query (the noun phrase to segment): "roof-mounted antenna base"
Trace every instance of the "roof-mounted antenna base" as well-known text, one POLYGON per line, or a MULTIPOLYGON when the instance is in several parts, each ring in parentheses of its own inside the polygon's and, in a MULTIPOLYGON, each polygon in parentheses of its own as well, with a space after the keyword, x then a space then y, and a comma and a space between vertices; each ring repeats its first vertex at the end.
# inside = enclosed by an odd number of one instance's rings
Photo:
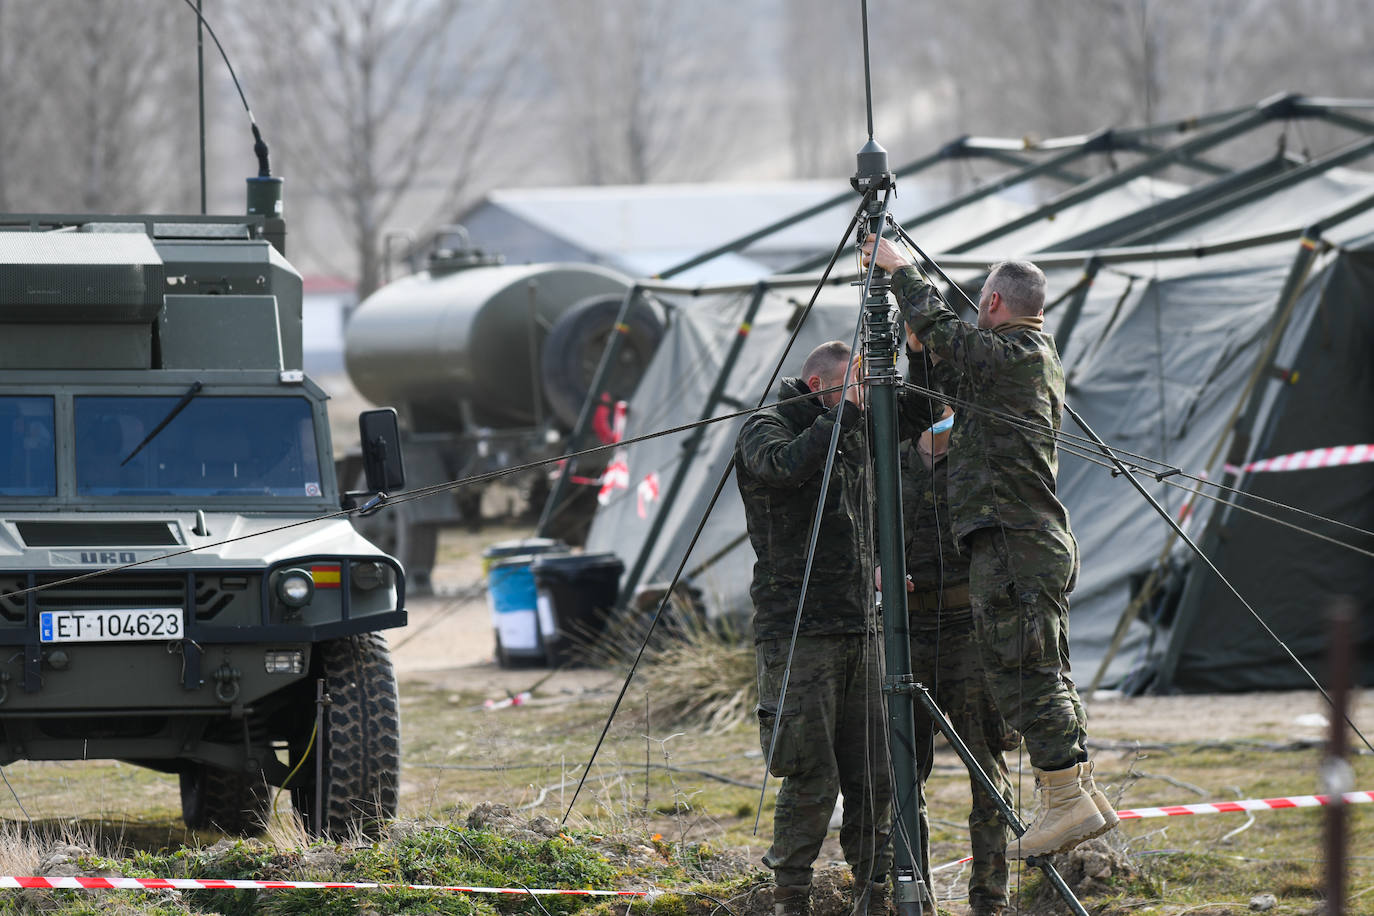
POLYGON ((851 184, 860 194, 870 190, 876 192, 884 190, 894 183, 894 177, 888 168, 888 152, 871 136, 857 154, 857 166, 855 175, 851 179, 851 184))

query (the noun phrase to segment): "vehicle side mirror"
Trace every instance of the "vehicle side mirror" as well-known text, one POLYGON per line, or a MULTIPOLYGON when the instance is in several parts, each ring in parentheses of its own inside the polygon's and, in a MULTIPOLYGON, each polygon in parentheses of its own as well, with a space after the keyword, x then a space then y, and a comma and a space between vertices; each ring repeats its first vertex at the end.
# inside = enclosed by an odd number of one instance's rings
POLYGON ((367 490, 373 493, 385 492, 390 493, 403 489, 405 485, 405 475, 396 410, 392 408, 381 408, 362 412, 359 416, 359 425, 365 477, 367 490))

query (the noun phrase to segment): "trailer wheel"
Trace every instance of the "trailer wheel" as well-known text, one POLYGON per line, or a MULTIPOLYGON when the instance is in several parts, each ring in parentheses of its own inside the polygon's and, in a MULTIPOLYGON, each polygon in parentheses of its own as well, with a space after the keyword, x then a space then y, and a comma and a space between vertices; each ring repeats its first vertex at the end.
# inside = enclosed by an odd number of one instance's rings
POLYGON ((187 827, 193 829, 213 828, 230 835, 254 836, 262 833, 271 809, 272 789, 266 783, 262 774, 227 770, 205 764, 194 763, 180 773, 180 788, 182 816, 187 827))
MULTIPOLYGON (((377 632, 320 643, 317 653, 330 702, 324 714, 325 727, 292 783, 292 800, 311 834, 342 840, 357 830, 374 836, 383 822, 397 815, 400 755, 399 705, 394 671, 385 638, 377 632), (315 754, 323 756, 322 815, 317 824, 315 814, 316 784, 315 754)), ((303 757, 313 727, 312 723, 292 743, 292 766, 303 757)))
MULTIPOLYGON (((568 429, 575 426, 608 339, 613 332, 624 296, 611 295, 588 298, 570 307, 554 324, 543 344, 541 358, 541 376, 546 399, 556 418, 568 429)), ((664 333, 663 326, 653 307, 641 300, 634 304, 627 319, 628 331, 604 387, 613 400, 629 398, 646 369, 664 333)))

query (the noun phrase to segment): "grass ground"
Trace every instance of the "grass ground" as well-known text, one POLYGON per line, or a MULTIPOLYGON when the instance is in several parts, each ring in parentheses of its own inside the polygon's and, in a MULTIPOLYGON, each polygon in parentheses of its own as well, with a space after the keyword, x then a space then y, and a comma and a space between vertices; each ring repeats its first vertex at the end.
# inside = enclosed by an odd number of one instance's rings
MULTIPOLYGON (((496 690, 476 676, 463 690, 418 676, 403 683, 403 827, 382 844, 345 844, 332 851, 324 871, 334 878, 432 883, 526 883, 691 889, 720 898, 737 913, 766 907, 758 861, 769 835, 776 780, 770 780, 759 811, 762 767, 755 728, 745 719, 713 728, 668 719, 661 672, 633 683, 575 803, 576 782, 605 722, 619 679, 584 672, 576 687, 549 680, 524 705, 486 708, 496 690), (512 819, 467 826, 473 813, 494 803, 509 806, 512 819), (497 855, 495 865, 473 857, 468 842, 497 855), (536 817, 544 834, 521 832, 536 817)), ((28 827, 12 796, 0 808, 11 824, 0 850, 5 873, 29 873, 55 837, 97 855, 80 861, 85 868, 132 875, 180 874, 243 877, 318 874, 300 863, 312 853, 302 837, 278 828, 274 844, 220 844, 217 834, 190 835, 179 823, 175 780, 121 763, 16 763, 5 772, 37 826, 28 827)), ((1091 912, 1107 914, 1249 913, 1252 898, 1274 896, 1273 914, 1316 913, 1324 894, 1323 811, 1313 809, 1128 821, 1108 838, 1135 870, 1116 869, 1079 888, 1091 912)), ((1323 753, 1309 742, 1284 742, 1269 734, 1185 738, 1137 747, 1110 714, 1099 733, 1098 775, 1120 808, 1314 793, 1323 753)), ((406 893, 321 898, 319 892, 152 895, 24 892, 0 900, 0 912, 199 912, 266 913, 537 912, 524 901, 420 897, 406 893)), ((934 814, 932 862, 943 867, 967 854, 968 779, 951 752, 943 750, 926 791, 934 814)), ((1348 913, 1374 913, 1374 809, 1373 805, 1349 808, 1348 913)), ((951 864, 935 874, 941 906, 961 913, 966 872, 951 864)), ((1059 912, 1034 872, 1015 871, 1027 912, 1059 912)), ((703 898, 668 895, 648 905, 652 913, 707 912, 716 905, 703 898)), ((1374 788, 1374 755, 1353 758, 1354 788, 1374 788)), ((550 911, 607 910, 608 904, 563 897, 550 911)), ((841 859, 832 836, 821 855, 823 864, 841 859)), ((1179 723, 1179 736, 1195 734, 1205 723, 1179 723)), ((545 672, 522 673, 532 686, 545 672)))
MULTIPOLYGON (((627 668, 622 658, 603 670, 504 670, 486 662, 491 638, 485 607, 415 601, 410 629, 393 634, 401 683, 403 738, 401 821, 379 842, 311 845, 289 820, 276 822, 266 841, 239 842, 182 827, 177 779, 119 762, 20 762, 2 769, 11 791, 0 784, 0 874, 57 873, 333 879, 415 883, 538 884, 665 891, 632 910, 664 916, 731 912, 759 916, 772 910, 760 859, 770 836, 776 779, 760 794, 763 765, 752 715, 752 651, 701 642, 635 676, 576 800, 583 765, 596 745, 627 668), (531 698, 519 705, 488 704, 527 690, 531 698)), ((1324 709, 1316 693, 1097 700, 1088 705, 1100 779, 1120 808, 1318 792, 1323 729, 1306 723, 1324 709)), ((1306 809, 1130 821, 1107 837, 1116 858, 1062 862, 1091 913, 1113 916, 1250 913, 1251 900, 1272 894, 1274 915, 1318 913, 1324 895, 1323 810, 1306 809)), ((0 913, 539 913, 529 898, 333 892, 86 893, 0 890, 0 913)), ((941 750, 926 790, 933 816, 934 887, 942 910, 961 915, 965 908, 968 778, 951 751, 941 750)), ((1349 807, 1346 913, 1374 914, 1374 805, 1349 807)), ((480 545, 523 532, 501 529, 441 545, 439 584, 458 590, 480 576, 480 545)), ((833 832, 819 858, 816 916, 841 912, 847 879, 833 832)), ((1023 913, 1064 912, 1032 870, 1013 872, 1023 913)), ((626 904, 563 897, 541 902, 552 912, 624 913, 626 904)), ((1353 757, 1353 788, 1374 790, 1374 754, 1353 757)), ((1374 690, 1355 699, 1356 721, 1374 736, 1374 690)), ((1021 780, 1023 808, 1032 806, 1030 778, 1021 780)))

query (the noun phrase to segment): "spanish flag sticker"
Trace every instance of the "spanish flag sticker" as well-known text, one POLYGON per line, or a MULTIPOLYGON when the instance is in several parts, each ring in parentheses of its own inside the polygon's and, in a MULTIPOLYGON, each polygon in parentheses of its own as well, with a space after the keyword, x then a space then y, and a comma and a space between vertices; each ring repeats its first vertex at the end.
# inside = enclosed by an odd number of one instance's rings
POLYGON ((335 589, 340 588, 341 580, 341 567, 335 563, 328 565, 316 565, 309 567, 315 586, 319 589, 335 589))

